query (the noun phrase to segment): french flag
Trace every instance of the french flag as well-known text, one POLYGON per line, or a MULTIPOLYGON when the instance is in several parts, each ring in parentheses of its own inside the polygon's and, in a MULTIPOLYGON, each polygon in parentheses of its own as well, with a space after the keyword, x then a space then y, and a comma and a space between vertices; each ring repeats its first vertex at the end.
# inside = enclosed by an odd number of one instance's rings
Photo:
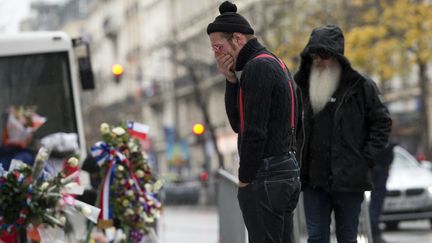
POLYGON ((145 140, 147 139, 147 135, 149 131, 149 126, 141 123, 130 121, 127 122, 128 132, 131 136, 141 140, 145 140))

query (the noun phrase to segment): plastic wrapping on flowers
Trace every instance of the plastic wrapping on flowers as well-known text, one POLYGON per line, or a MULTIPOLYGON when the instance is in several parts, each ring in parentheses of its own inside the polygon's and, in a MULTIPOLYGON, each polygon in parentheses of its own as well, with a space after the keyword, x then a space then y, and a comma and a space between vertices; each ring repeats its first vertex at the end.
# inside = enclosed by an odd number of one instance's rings
POLYGON ((152 173, 151 169, 148 164, 146 153, 142 151, 140 141, 130 135, 129 131, 125 126, 111 127, 104 122, 101 126, 101 131, 103 140, 95 144, 92 148, 92 155, 95 159, 101 168, 101 174, 102 180, 99 190, 98 206, 103 210, 99 216, 99 221, 98 226, 102 228, 114 226, 125 231, 127 238, 127 242, 140 242, 143 236, 147 234, 155 221, 159 216, 162 205, 157 198, 157 194, 162 185, 161 181, 158 181, 152 173))

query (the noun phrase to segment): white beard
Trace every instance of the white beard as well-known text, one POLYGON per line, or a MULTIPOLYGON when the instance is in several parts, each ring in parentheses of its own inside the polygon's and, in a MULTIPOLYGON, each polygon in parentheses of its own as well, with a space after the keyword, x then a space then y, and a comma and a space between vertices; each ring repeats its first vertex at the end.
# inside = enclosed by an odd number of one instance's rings
POLYGON ((312 65, 309 80, 309 97, 312 108, 314 114, 318 114, 325 106, 329 102, 331 97, 334 93, 338 86, 341 72, 341 68, 338 62, 335 62, 335 65, 328 66, 324 67, 317 67, 314 65, 312 65))

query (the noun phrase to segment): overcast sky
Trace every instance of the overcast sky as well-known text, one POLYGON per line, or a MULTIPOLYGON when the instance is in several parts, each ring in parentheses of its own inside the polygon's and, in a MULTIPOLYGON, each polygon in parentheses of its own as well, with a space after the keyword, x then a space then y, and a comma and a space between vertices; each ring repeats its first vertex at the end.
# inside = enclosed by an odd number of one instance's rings
POLYGON ((65 0, 0 0, 0 34, 9 33, 15 33, 19 31, 19 22, 28 16, 30 12, 30 3, 39 1, 48 2, 62 2, 65 0))

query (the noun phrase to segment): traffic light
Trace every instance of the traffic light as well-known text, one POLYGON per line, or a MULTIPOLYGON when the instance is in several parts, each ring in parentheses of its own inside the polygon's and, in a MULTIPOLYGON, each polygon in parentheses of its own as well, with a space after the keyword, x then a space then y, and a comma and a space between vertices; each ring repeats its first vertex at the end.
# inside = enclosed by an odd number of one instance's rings
POLYGON ((114 64, 112 67, 112 73, 114 77, 114 81, 117 83, 119 83, 121 80, 124 70, 123 66, 119 64, 114 64))
POLYGON ((205 126, 201 123, 197 123, 193 125, 193 129, 192 130, 195 135, 199 136, 204 134, 205 130, 205 126))

